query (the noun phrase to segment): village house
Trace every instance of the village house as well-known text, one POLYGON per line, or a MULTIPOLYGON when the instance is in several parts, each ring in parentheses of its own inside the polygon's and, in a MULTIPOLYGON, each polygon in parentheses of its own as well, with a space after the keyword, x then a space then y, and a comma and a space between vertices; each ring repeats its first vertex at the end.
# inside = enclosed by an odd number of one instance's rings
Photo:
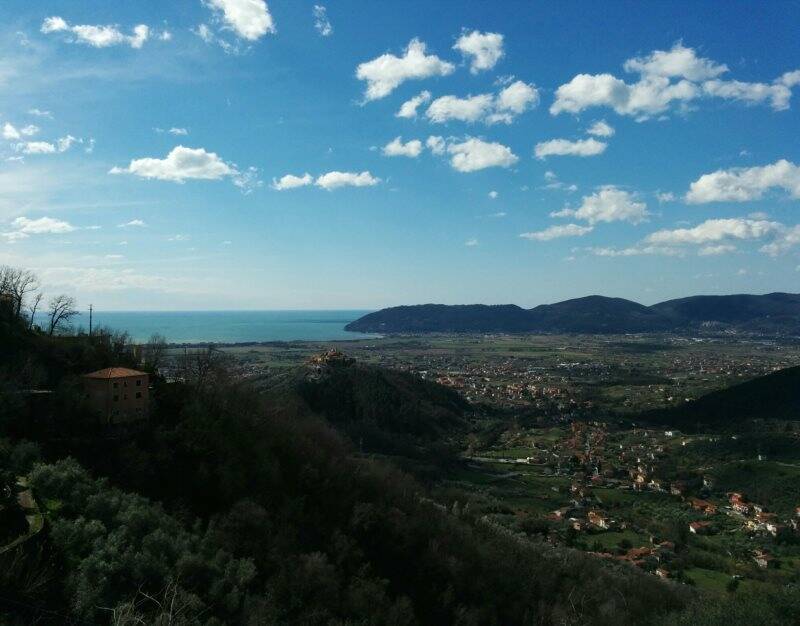
POLYGON ((686 484, 680 481, 674 481, 670 486, 670 494, 674 496, 682 496, 686 489, 686 484))
POLYGON ((609 521, 602 512, 592 510, 587 513, 587 519, 590 524, 599 528, 606 530, 610 528, 610 523, 609 521))
POLYGON ((703 512, 706 515, 714 515, 717 511, 716 505, 712 503, 702 499, 696 498, 691 498, 690 503, 693 509, 703 512))
POLYGON ((762 568, 767 568, 774 559, 770 554, 763 550, 755 550, 753 554, 753 559, 756 564, 762 568))
POLYGON ((694 534, 702 535, 703 534, 707 534, 712 530, 712 526, 710 521, 694 521, 689 523, 689 531, 694 534))
POLYGON ((149 375, 144 372, 122 367, 110 367, 86 374, 82 377, 84 389, 90 406, 103 422, 109 424, 126 423, 146 419, 149 414, 149 375))

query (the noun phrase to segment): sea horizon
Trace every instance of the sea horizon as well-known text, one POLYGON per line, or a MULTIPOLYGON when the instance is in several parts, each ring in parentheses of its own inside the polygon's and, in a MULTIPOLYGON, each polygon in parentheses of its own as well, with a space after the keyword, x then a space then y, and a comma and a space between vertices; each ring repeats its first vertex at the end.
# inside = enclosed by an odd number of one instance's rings
MULTIPOLYGON (((94 309, 92 316, 93 331, 103 328, 127 332, 135 342, 147 342, 154 333, 163 336, 168 343, 177 344, 198 343, 252 343, 278 341, 337 341, 376 337, 380 335, 344 331, 345 325, 372 311, 367 309, 307 309, 219 310, 115 311, 94 309)), ((89 311, 81 311, 71 319, 71 327, 75 330, 87 331, 89 326, 89 311)), ((40 323, 44 320, 37 316, 40 323)))

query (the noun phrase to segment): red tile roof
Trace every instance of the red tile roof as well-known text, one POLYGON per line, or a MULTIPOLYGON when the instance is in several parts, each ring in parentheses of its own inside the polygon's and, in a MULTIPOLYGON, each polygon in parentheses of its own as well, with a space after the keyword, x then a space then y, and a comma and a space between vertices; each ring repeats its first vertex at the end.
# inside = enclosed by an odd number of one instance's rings
POLYGON ((124 378, 138 376, 146 376, 148 373, 122 367, 109 367, 93 372, 84 375, 85 378, 102 379, 124 378))

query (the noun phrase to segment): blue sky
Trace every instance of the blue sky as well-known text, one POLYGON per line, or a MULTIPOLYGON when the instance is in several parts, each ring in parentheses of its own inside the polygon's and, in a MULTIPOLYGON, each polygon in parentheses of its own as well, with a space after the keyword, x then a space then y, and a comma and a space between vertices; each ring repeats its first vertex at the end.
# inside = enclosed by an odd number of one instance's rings
POLYGON ((328 2, 225 0, 130 3, 6 0, 0 14, 0 262, 31 267, 41 275, 47 293, 68 292, 100 309, 374 308, 419 302, 537 304, 596 293, 650 302, 699 293, 800 291, 800 37, 800 3, 478 2, 328 2))

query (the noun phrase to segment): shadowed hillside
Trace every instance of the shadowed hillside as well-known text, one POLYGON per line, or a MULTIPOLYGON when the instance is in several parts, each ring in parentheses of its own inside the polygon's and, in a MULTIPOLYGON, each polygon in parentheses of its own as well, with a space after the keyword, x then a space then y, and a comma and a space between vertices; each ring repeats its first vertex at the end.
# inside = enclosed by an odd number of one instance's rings
POLYGON ((734 428, 742 426, 748 421, 769 419, 800 420, 800 367, 792 367, 725 389, 708 394, 692 402, 672 408, 648 412, 641 416, 643 420, 686 429, 692 429, 704 427, 725 428, 734 428))

